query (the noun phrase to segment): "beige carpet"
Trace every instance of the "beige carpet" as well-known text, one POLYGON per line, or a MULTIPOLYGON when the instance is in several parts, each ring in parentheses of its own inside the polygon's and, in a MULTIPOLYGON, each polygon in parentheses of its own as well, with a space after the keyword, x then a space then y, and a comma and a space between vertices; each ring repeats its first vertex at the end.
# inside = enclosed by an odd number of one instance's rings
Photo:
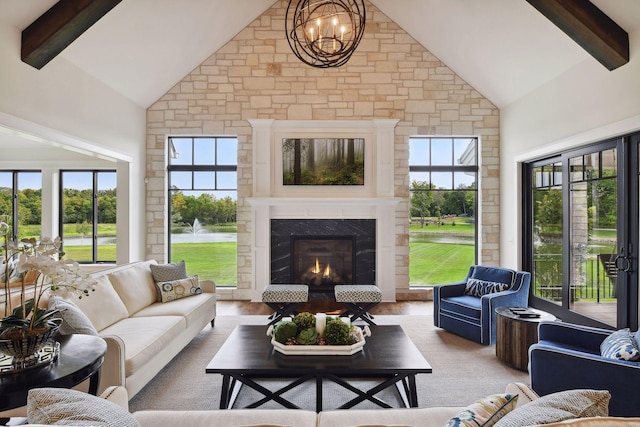
MULTIPOLYGON (((434 327, 432 315, 418 315, 388 316, 378 315, 375 320, 380 324, 400 324, 434 369, 432 374, 417 375, 419 406, 424 407, 449 405, 464 406, 489 394, 503 392, 508 382, 529 382, 528 373, 510 368, 495 358, 495 347, 483 346, 434 327)), ((130 410, 135 411, 149 409, 165 409, 188 410, 218 409, 221 383, 221 375, 204 374, 205 367, 236 325, 241 324, 267 324, 266 316, 217 316, 215 328, 208 326, 141 391, 130 402, 130 410)))

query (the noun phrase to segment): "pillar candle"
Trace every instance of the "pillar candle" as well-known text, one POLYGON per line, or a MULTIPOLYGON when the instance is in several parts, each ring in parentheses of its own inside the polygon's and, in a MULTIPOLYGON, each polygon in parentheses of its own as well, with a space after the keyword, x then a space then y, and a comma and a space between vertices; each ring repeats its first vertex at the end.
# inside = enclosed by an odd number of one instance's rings
POLYGON ((316 319, 316 330, 321 338, 323 335, 324 337, 324 333, 326 325, 326 314, 324 313, 316 313, 315 317, 316 319))

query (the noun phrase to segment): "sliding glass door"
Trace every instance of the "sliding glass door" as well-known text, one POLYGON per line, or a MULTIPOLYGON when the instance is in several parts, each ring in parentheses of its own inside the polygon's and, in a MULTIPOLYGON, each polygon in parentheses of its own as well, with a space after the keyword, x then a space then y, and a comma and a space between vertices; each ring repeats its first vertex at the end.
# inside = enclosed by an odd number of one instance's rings
POLYGON ((525 232, 524 265, 533 275, 531 305, 550 311, 565 321, 608 327, 638 327, 637 300, 638 277, 637 273, 639 160, 638 137, 629 136, 566 152, 553 157, 530 163, 525 166, 525 232))

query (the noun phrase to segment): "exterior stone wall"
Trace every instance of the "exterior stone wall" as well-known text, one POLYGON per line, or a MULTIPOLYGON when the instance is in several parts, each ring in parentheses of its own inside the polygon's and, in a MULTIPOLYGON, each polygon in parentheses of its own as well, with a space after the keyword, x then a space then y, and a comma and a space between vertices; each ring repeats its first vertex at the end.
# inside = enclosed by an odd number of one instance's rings
POLYGON ((496 107, 370 3, 366 1, 367 19, 365 35, 355 54, 345 66, 333 69, 317 69, 303 64, 294 56, 285 38, 284 21, 288 0, 282 0, 266 11, 188 75, 147 110, 147 258, 164 262, 166 255, 166 138, 171 135, 238 135, 238 288, 224 297, 247 299, 252 280, 251 211, 246 199, 252 196, 252 129, 247 119, 304 120, 351 120, 398 119, 395 137, 395 196, 403 199, 396 211, 396 287, 398 300, 415 297, 409 289, 409 212, 408 139, 413 135, 476 136, 480 138, 481 191, 479 195, 480 210, 479 257, 482 264, 496 265, 499 261, 499 111, 496 107))

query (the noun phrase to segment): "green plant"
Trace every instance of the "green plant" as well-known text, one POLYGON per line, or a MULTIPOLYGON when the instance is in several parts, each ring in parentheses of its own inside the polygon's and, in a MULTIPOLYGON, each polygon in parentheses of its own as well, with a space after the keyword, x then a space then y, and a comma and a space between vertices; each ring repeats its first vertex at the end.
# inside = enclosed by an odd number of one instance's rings
POLYGON ((318 340, 318 334, 314 326, 303 330, 297 335, 296 340, 297 344, 302 345, 315 345, 318 340))
POLYGON ((315 328, 316 320, 314 315, 308 312, 301 312, 295 316, 293 320, 297 325, 299 330, 303 330, 309 328, 315 328))
POLYGON ((296 338, 298 329, 295 323, 291 321, 284 321, 279 323, 275 328, 274 333, 274 338, 279 342, 283 344, 287 342, 289 338, 296 338))
POLYGON ((327 322, 326 327, 324 333, 324 337, 327 345, 346 345, 349 343, 350 331, 350 326, 345 323, 339 319, 335 319, 327 322))

